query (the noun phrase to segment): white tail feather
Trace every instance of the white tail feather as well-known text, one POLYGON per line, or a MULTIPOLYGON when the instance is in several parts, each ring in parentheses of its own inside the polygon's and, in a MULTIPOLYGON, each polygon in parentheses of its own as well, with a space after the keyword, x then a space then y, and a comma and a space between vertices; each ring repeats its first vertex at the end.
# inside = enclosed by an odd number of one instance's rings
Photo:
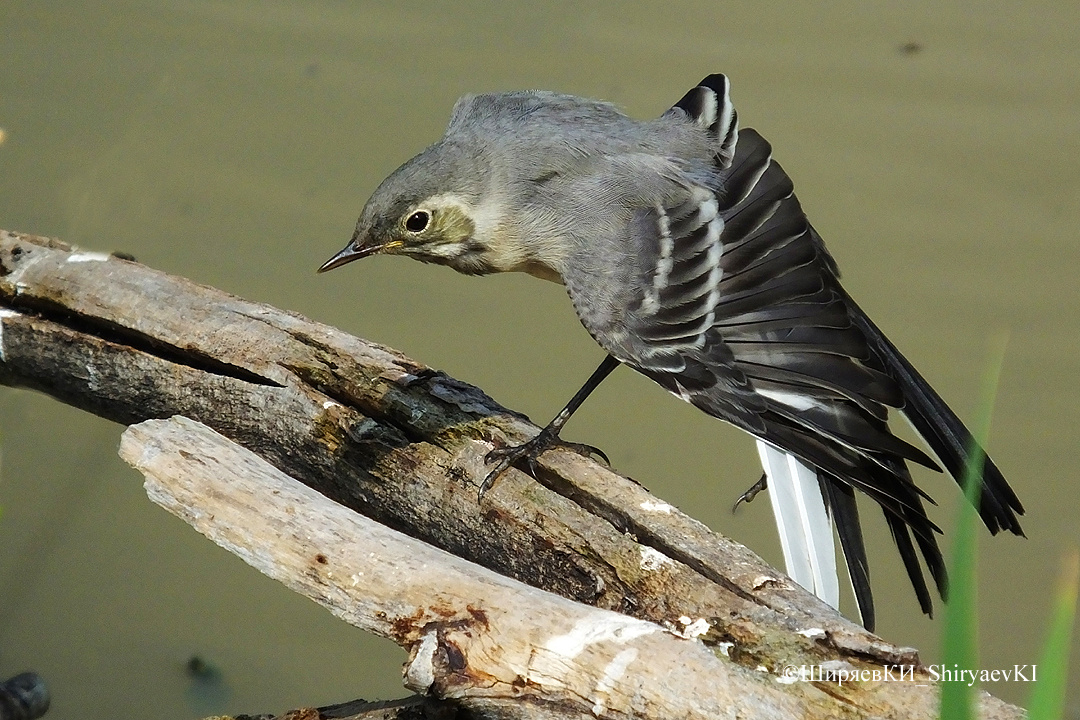
POLYGON ((835 608, 839 603, 839 590, 832 522, 826 510, 815 470, 792 455, 761 440, 757 440, 758 451, 767 479, 769 495, 779 533, 788 574, 795 581, 835 608))

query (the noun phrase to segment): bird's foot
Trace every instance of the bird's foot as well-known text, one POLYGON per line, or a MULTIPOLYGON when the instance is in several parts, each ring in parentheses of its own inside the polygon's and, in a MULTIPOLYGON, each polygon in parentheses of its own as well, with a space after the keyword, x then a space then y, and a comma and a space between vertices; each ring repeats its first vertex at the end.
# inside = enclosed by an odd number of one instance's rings
POLYGON ((552 446, 558 439, 557 433, 549 432, 549 428, 545 428, 532 439, 520 445, 493 448, 485 457, 485 463, 494 463, 494 467, 487 473, 479 488, 478 497, 482 498, 500 476, 514 464, 523 459, 528 463, 530 473, 536 475, 536 462, 540 455, 552 446))
POLYGON ((733 514, 743 502, 747 503, 752 502, 759 493, 767 489, 767 477, 764 472, 759 479, 738 498, 732 507, 733 514))
POLYGON ((605 464, 610 465, 610 461, 605 453, 597 447, 586 444, 565 442, 560 439, 557 432, 549 426, 540 431, 534 438, 520 445, 495 448, 485 456, 485 463, 495 463, 480 485, 477 497, 481 498, 507 469, 521 460, 525 460, 528 465, 529 473, 535 477, 537 473, 537 461, 542 454, 554 446, 560 445, 587 457, 597 457, 603 460, 605 464))

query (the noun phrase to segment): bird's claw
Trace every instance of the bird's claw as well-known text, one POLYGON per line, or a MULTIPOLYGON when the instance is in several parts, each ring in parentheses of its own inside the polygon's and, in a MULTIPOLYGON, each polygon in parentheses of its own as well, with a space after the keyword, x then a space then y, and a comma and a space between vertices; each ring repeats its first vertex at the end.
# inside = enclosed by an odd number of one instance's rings
POLYGON ((485 463, 496 463, 483 480, 478 491, 478 497, 482 498, 500 476, 510 467, 522 459, 527 460, 531 474, 536 475, 536 462, 540 455, 552 446, 557 440, 557 436, 549 433, 545 429, 532 439, 520 445, 497 448, 492 449, 485 457, 485 463))
POLYGON ((559 444, 585 457, 602 460, 605 465, 610 467, 611 463, 605 452, 596 447, 588 444, 580 443, 572 443, 559 440, 559 444))
POLYGON ((503 458, 485 477, 481 483, 478 490, 478 500, 482 500, 485 493, 492 487, 494 483, 514 462, 514 458, 503 458))
POLYGON ((758 494, 767 488, 767 476, 763 473, 760 478, 737 499, 732 507, 732 513, 736 512, 740 504, 744 502, 748 503, 753 501, 758 494))
POLYGON ((581 443, 570 443, 561 440, 555 432, 549 432, 546 427, 536 436, 522 445, 494 448, 485 457, 485 463, 495 463, 480 485, 479 492, 480 499, 490 489, 495 482, 509 467, 524 459, 528 464, 529 473, 535 477, 537 473, 537 463, 540 456, 547 450, 556 445, 563 446, 586 457, 597 457, 610 467, 610 460, 604 452, 595 446, 581 443))

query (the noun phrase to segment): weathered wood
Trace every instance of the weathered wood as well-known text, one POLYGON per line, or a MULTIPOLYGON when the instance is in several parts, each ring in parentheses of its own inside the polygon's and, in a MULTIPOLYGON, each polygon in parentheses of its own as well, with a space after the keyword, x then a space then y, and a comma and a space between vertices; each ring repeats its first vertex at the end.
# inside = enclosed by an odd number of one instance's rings
POLYGON ((282 473, 262 459, 202 425, 181 417, 132 425, 123 435, 120 455, 144 474, 149 497, 264 573, 317 602, 351 624, 392 639, 412 651, 404 673, 409 689, 448 698, 520 708, 518 716, 578 716, 715 718, 727 714, 782 718, 825 717, 806 694, 787 693, 773 675, 721 660, 700 642, 676 636, 658 625, 568 600, 487 570, 358 515, 282 473))
MULTIPOLYGON (((317 708, 301 708, 276 716, 267 715, 254 717, 244 716, 245 720, 473 720, 480 717, 451 701, 442 701, 427 697, 413 696, 393 701, 367 702, 361 700, 317 708)), ((216 720, 233 720, 228 717, 220 717, 216 720)))
MULTIPOLYGON (((658 625, 575 602, 502 576, 397 532, 353 512, 282 473, 260 457, 196 422, 179 417, 132 426, 123 434, 120 455, 144 474, 149 497, 264 573, 316 601, 347 622, 392 639, 412 651, 404 673, 409 689, 459 701, 464 707, 509 718, 565 717, 666 718, 760 717, 765 718, 835 718, 838 713, 835 700, 807 682, 793 688, 765 668, 750 669, 709 650, 693 633, 676 634, 658 625)), ((861 692, 846 692, 837 684, 848 715, 877 714, 879 708, 863 706, 861 692)), ((924 693, 919 704, 906 703, 905 717, 936 717, 934 696, 924 693)), ((861 665, 849 664, 833 668, 853 671, 861 665)))
MULTIPOLYGON (((638 485, 572 452, 556 450, 543 455, 537 482, 514 470, 478 503, 475 488, 484 474, 483 457, 495 442, 520 442, 537 428, 502 408, 477 389, 429 369, 393 351, 271 307, 250 302, 118 258, 75 252, 57 241, 0 231, 0 382, 37 388, 78 406, 126 424, 181 414, 204 423, 334 500, 369 517, 495 571, 576 600, 672 628, 684 627, 681 618, 707 621, 706 644, 725 650, 742 672, 763 666, 776 677, 786 665, 814 665, 829 661, 877 664, 916 662, 915 652, 888 644, 842 618, 748 551, 645 493, 638 485)), ((848 685, 795 683, 785 690, 811 694, 839 713, 911 717, 913 708, 934 707, 935 688, 896 683, 848 685)), ((1019 713, 987 700, 1003 718, 1019 713)))
MULTIPOLYGON (((396 700, 371 702, 360 700, 317 708, 313 707, 305 707, 294 709, 279 715, 266 714, 238 716, 244 720, 476 720, 481 716, 472 712, 453 701, 438 700, 430 697, 411 696, 396 700)), ((229 716, 214 716, 211 720, 239 720, 229 716)))

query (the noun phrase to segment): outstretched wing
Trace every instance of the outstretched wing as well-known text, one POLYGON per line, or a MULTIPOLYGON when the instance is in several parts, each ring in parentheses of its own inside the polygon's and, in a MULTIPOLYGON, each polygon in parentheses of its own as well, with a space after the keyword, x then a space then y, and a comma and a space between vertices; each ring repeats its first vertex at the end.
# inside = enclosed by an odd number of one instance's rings
POLYGON ((871 615, 868 574, 856 509, 847 487, 862 489, 883 507, 924 610, 930 612, 930 600, 909 533, 910 528, 939 587, 944 588, 945 578, 933 526, 922 505, 924 494, 913 485, 904 463, 907 459, 937 470, 936 464, 923 451, 894 436, 886 426, 887 409, 905 406, 903 389, 872 348, 863 329, 851 317, 849 301, 839 285, 836 267, 794 196, 790 179, 772 158, 770 145, 752 129, 738 130, 734 111, 727 108, 727 80, 715 75, 686 96, 670 113, 681 113, 715 133, 715 183, 688 185, 679 201, 640 210, 630 229, 640 263, 640 293, 627 318, 628 330, 638 342, 630 365, 708 413, 733 423, 818 469, 823 483, 837 486, 822 493, 840 528, 840 536, 864 616, 871 615))

